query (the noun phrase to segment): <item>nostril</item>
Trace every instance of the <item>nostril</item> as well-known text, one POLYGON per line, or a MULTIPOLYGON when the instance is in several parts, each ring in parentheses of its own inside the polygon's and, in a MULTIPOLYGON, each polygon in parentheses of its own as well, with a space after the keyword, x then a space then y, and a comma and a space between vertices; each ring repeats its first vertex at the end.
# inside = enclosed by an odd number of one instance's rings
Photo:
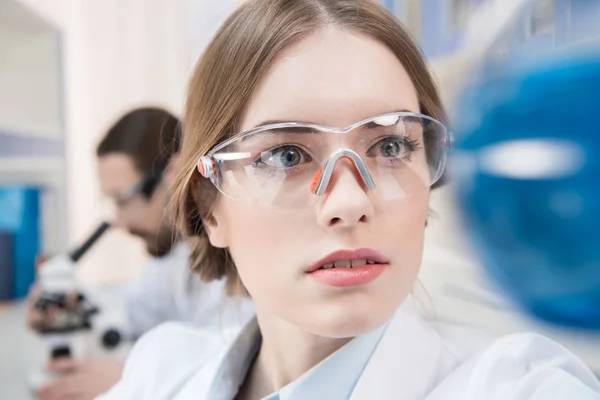
MULTIPOLYGON (((344 218, 336 217, 335 217, 330 220, 330 226, 339 225, 339 224, 343 224, 345 220, 344 218)), ((364 223, 368 221, 368 217, 366 215, 362 215, 359 219, 358 222, 360 222, 364 223)))

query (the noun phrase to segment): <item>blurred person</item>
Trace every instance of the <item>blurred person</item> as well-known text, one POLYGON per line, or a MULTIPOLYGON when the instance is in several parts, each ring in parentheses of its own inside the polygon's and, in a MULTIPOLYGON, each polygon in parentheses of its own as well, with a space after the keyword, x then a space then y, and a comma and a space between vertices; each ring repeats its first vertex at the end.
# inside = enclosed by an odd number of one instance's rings
POLYGON ((226 279, 231 293, 245 293, 253 299, 257 315, 233 340, 224 341, 195 328, 169 322, 148 333, 135 344, 120 381, 102 400, 153 399, 270 399, 290 400, 323 399, 531 400, 600 399, 600 384, 582 361, 557 344, 535 333, 520 333, 496 339, 470 328, 425 319, 410 298, 421 265, 430 191, 443 175, 449 140, 442 103, 421 53, 401 24, 381 6, 368 0, 256 0, 245 3, 225 22, 198 63, 189 86, 182 145, 182 169, 173 192, 182 231, 193 240, 197 257, 193 266, 204 280, 226 279))
MULTIPOLYGON (((170 197, 170 191, 177 165, 180 136, 180 124, 178 119, 166 111, 158 108, 140 108, 127 113, 110 129, 97 147, 98 173, 102 193, 110 199, 116 209, 114 225, 143 240, 151 259, 142 269, 139 277, 122 291, 132 334, 137 337, 162 322, 173 320, 191 322, 205 329, 224 329, 240 325, 251 312, 251 308, 247 301, 233 302, 225 299, 223 282, 202 283, 197 276, 190 273, 190 248, 176 233, 173 222, 165 213, 170 197)), ((58 378, 39 389, 36 394, 41 400, 60 399, 91 399, 110 388, 119 378, 122 368, 122 361, 95 359, 78 360, 67 358, 51 362, 48 367, 49 371, 57 374, 58 378)), ((33 308, 40 291, 35 287, 29 295, 27 319, 30 327, 38 330, 52 318, 52 313, 42 314, 33 308)))

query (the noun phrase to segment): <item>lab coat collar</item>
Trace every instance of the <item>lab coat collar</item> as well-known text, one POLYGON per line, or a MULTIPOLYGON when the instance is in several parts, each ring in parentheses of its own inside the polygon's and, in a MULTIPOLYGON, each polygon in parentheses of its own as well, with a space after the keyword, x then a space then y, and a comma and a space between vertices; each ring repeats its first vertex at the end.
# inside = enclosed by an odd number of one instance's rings
POLYGON ((298 379, 281 389, 277 398, 281 400, 322 398, 327 399, 347 399, 355 386, 379 341, 386 326, 382 326, 375 331, 356 337, 303 375, 298 379))
POLYGON ((221 398, 234 398, 250 367, 259 350, 262 340, 256 317, 250 320, 230 346, 220 356, 217 364, 218 368, 212 380, 212 385, 209 392, 208 399, 221 398))
POLYGON ((352 393, 350 400, 388 399, 392 393, 394 399, 423 399, 432 390, 438 377, 438 362, 442 356, 443 348, 442 339, 420 316, 411 299, 407 299, 394 315, 352 393))

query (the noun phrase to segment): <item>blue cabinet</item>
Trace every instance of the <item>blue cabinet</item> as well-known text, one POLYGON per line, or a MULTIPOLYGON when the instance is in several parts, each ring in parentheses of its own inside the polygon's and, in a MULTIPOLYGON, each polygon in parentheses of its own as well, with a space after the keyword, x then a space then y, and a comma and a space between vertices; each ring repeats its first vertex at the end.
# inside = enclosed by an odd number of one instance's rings
POLYGON ((0 269, 0 284, 6 298, 7 293, 11 293, 13 298, 21 298, 27 295, 29 287, 35 279, 35 261, 40 249, 40 193, 38 189, 32 187, 6 186, 0 188, 0 232, 2 232, 2 243, 0 247, 0 262, 4 261, 0 269), (10 269, 6 263, 12 263, 10 269))
POLYGON ((0 301, 11 300, 14 296, 13 278, 14 262, 14 254, 13 233, 8 231, 0 231, 0 301))

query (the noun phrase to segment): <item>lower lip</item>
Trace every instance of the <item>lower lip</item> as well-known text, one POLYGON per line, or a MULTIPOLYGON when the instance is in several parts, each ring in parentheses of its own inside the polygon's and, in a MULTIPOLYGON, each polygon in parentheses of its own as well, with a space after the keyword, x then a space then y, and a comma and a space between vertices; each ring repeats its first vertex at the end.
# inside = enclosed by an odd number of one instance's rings
POLYGON ((312 272, 308 273, 312 278, 327 285, 338 287, 348 287, 364 285, 373 281, 379 277, 388 264, 372 264, 351 268, 337 268, 319 269, 312 272))

